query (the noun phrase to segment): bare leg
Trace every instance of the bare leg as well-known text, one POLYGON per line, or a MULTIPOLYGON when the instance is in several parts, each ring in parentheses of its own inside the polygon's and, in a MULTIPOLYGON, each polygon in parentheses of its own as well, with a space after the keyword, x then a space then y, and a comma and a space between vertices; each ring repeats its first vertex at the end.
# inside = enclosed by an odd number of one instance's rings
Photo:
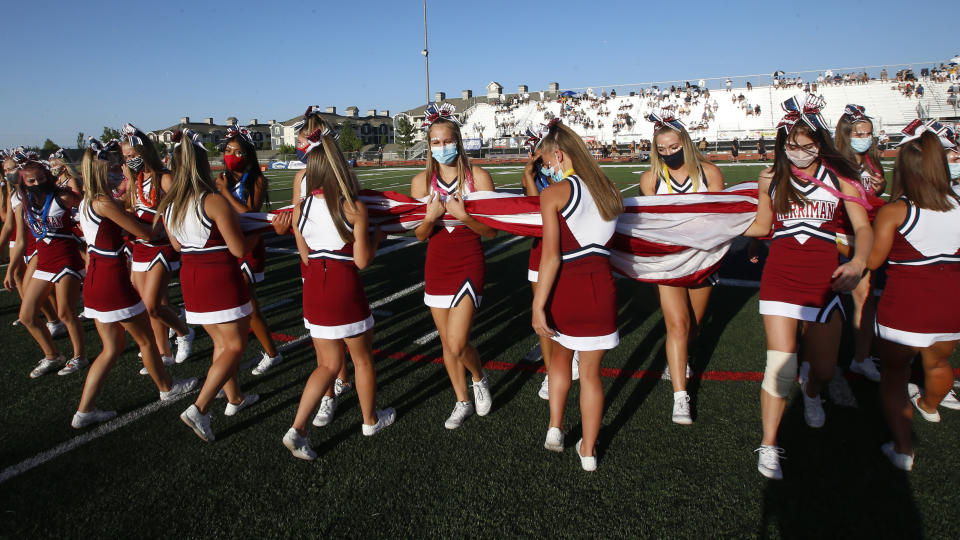
POLYGON ((341 340, 327 340, 315 338, 313 340, 317 356, 317 366, 311 374, 304 388, 293 425, 300 435, 306 435, 309 422, 317 409, 327 389, 330 385, 344 360, 343 346, 341 340))
POLYGON ((687 288, 662 285, 658 285, 661 308, 666 326, 667 336, 665 345, 668 367, 674 392, 686 391, 686 370, 688 358, 688 344, 691 326, 689 295, 687 288))
MULTIPOLYGON (((796 352, 797 343, 796 338, 798 321, 787 317, 764 315, 763 318, 766 337, 767 349, 771 350, 791 353, 796 352)), ((761 412, 763 431, 762 445, 775 446, 777 441, 777 434, 786 406, 786 399, 773 395, 762 389, 761 394, 761 412)))
POLYGON ((582 428, 583 433, 580 453, 584 456, 593 456, 602 420, 604 399, 600 373, 600 365, 605 352, 603 349, 596 351, 580 351, 580 401, 582 428))
POLYGON ((458 401, 470 401, 464 374, 465 367, 471 372, 474 382, 479 382, 483 377, 477 352, 469 343, 469 334, 474 314, 474 307, 470 299, 465 297, 458 305, 451 309, 435 308, 430 308, 442 342, 444 363, 454 389, 458 401))
POLYGON ((356 381, 356 388, 364 423, 368 425, 376 424, 378 420, 375 407, 376 399, 376 375, 372 355, 373 330, 371 329, 363 334, 345 339, 346 344, 350 352, 350 356, 354 366, 356 381))
POLYGON ((918 401, 919 405, 927 412, 934 412, 952 387, 954 379, 952 367, 949 362, 949 358, 957 346, 958 341, 937 342, 921 351, 925 375, 925 394, 918 401))
POLYGON ((158 348, 163 356, 171 356, 168 334, 168 329, 172 327, 178 336, 186 335, 188 331, 187 327, 179 318, 174 310, 166 303, 169 275, 163 265, 158 264, 146 272, 131 272, 134 284, 144 302, 151 320, 155 338, 158 348))
POLYGON ((871 273, 868 273, 851 293, 853 300, 853 309, 854 347, 855 351, 854 360, 860 363, 869 356, 874 335, 872 323, 876 306, 876 300, 872 293, 871 273))
MULTIPOLYGON (((196 406, 201 414, 207 414, 209 407, 221 387, 228 391, 225 385, 230 379, 236 377, 237 368, 244 351, 249 327, 249 316, 227 323, 204 325, 204 329, 209 333, 214 341, 215 349, 212 363, 203 386, 195 402, 196 406)), ((243 399, 241 395, 237 402, 243 399)), ((234 393, 239 393, 237 388, 234 393)), ((232 398, 228 393, 228 398, 232 398)))
POLYGON ((913 408, 907 396, 907 386, 910 376, 910 364, 918 349, 887 341, 879 338, 878 343, 881 365, 881 374, 880 389, 883 413, 892 434, 894 443, 894 448, 898 453, 913 454, 911 427, 913 414, 913 408))
POLYGON ((25 281, 23 296, 19 317, 21 322, 42 349, 45 357, 51 359, 57 357, 59 353, 47 328, 38 318, 38 308, 48 297, 52 284, 43 280, 33 278, 25 281))
POLYGON ((98 333, 102 339, 103 347, 101 352, 90 366, 85 380, 78 411, 84 413, 92 411, 95 407, 95 403, 107 376, 112 369, 122 349, 123 335, 123 330, 119 323, 103 323, 97 319, 96 324, 98 333))
POLYGON ((247 285, 249 293, 251 305, 253 309, 250 324, 252 330, 268 356, 273 357, 277 356, 277 350, 275 344, 265 320, 260 312, 259 305, 255 292, 255 284, 250 282, 244 272, 243 277, 247 285))
POLYGON ((563 417, 568 394, 572 383, 572 365, 573 351, 555 342, 553 349, 553 357, 550 363, 549 372, 549 400, 550 418, 549 427, 556 427, 563 430, 563 417))
POLYGON ((155 340, 149 317, 145 313, 141 313, 120 323, 126 331, 130 333, 140 348, 143 364, 159 390, 165 392, 170 390, 172 381, 161 359, 155 340))
POLYGON ((808 322, 804 325, 802 358, 810 364, 810 372, 808 381, 806 385, 807 397, 816 397, 830 380, 834 377, 842 330, 842 320, 839 313, 835 312, 826 323, 814 323, 808 322))
POLYGON ((63 321, 68 331, 73 349, 73 357, 85 357, 84 346, 85 336, 82 325, 76 314, 75 309, 81 295, 81 281, 71 276, 65 276, 55 284, 57 304, 57 312, 61 321, 63 321))

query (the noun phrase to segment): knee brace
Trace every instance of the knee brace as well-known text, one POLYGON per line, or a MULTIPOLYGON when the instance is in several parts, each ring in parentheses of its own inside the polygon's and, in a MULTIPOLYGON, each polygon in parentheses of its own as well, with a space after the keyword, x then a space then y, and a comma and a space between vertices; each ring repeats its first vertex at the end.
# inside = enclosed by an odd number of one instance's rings
POLYGON ((772 350, 767 350, 767 359, 762 388, 772 395, 779 398, 787 398, 797 374, 797 361, 798 357, 796 353, 790 353, 772 350))

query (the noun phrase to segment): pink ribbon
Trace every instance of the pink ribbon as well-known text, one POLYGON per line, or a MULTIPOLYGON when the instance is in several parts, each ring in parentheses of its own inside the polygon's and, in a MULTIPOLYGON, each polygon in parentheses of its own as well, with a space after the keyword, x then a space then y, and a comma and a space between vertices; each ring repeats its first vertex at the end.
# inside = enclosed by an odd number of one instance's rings
POLYGON ((824 183, 820 180, 807 174, 798 168, 791 166, 791 172, 796 178, 810 182, 826 190, 833 195, 843 200, 854 202, 861 205, 868 211, 874 207, 867 201, 866 192, 861 184, 841 176, 833 169, 823 163, 824 167, 831 172, 841 180, 855 187, 860 195, 860 197, 850 196, 824 183))

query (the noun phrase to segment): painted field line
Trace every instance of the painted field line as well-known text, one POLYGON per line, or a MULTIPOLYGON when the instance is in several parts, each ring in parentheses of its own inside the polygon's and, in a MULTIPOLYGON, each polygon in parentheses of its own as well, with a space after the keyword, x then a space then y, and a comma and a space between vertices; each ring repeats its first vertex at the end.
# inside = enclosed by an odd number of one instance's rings
POLYGON ((397 243, 378 250, 376 254, 378 256, 385 255, 421 243, 415 238, 405 237, 401 237, 397 243))
POLYGON ((371 310, 382 306, 402 297, 412 293, 425 286, 425 282, 421 282, 394 293, 386 297, 376 301, 370 304, 371 310))
MULTIPOLYGON (((415 343, 419 345, 423 345, 437 338, 439 334, 437 330, 435 330, 415 340, 415 343)), ((442 363, 442 358, 441 361, 442 363)))
POLYGON ((760 288, 760 282, 752 280, 743 280, 739 279, 727 278, 720 277, 718 279, 719 285, 728 286, 750 288, 760 288))
POLYGON ((488 250, 484 254, 485 256, 489 256, 492 254, 502 250, 518 242, 527 238, 523 236, 516 236, 508 240, 503 241, 488 250))
POLYGON ((266 252, 270 253, 291 254, 299 254, 298 250, 295 248, 288 248, 270 247, 266 247, 266 252))
POLYGON ((620 190, 621 194, 622 193, 626 191, 637 186, 639 186, 639 183, 635 184, 634 184, 627 186, 627 187, 620 190))

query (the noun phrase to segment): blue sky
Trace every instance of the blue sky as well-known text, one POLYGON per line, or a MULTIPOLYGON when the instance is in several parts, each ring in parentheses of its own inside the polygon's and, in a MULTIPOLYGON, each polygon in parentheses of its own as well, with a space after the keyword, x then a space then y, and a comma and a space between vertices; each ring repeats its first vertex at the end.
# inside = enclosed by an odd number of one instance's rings
MULTIPOLYGON (((349 106, 398 112, 424 103, 422 1, 235 1, 229 2, 19 2, 6 4, 1 14, 5 72, 0 89, 0 146, 39 145, 47 136, 62 146, 75 146, 76 132, 99 135, 105 125, 117 127, 128 121, 147 131, 175 124, 183 115, 222 123, 227 116, 282 121, 301 113, 307 105, 336 106, 341 113, 349 106)), ((482 94, 487 83, 496 79, 511 93, 522 83, 537 91, 555 80, 563 88, 760 73, 943 60, 960 52, 958 40, 941 29, 905 26, 904 22, 937 20, 936 13, 948 14, 949 2, 819 1, 768 3, 711 2, 655 3, 633 1, 459 2, 428 0, 431 92, 442 91, 456 98, 464 88, 482 94)))

